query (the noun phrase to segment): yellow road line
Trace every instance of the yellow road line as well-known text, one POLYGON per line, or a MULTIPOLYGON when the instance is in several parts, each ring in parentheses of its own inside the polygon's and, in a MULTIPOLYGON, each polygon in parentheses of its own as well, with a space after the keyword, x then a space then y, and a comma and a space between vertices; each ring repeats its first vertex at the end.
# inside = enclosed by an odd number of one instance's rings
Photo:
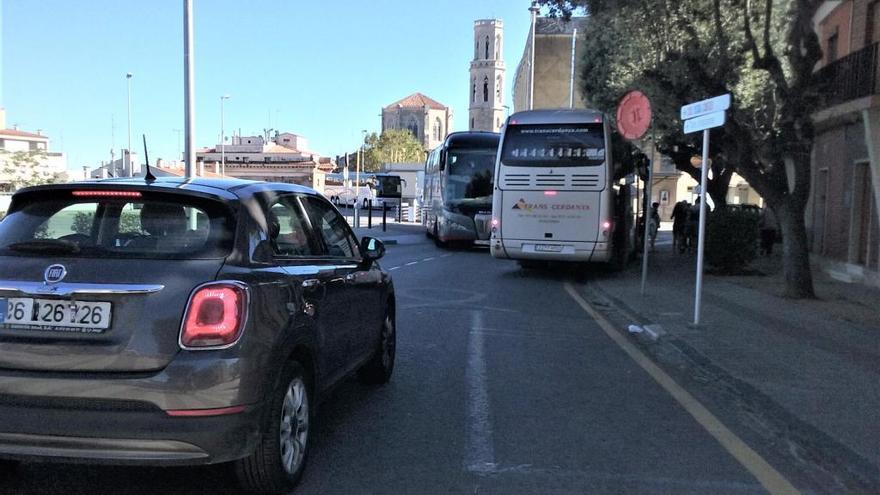
POLYGON ((746 469, 772 494, 797 494, 801 493, 787 479, 727 427, 692 395, 679 385, 666 373, 655 364, 641 351, 619 332, 580 295, 569 282, 565 282, 565 289, 569 294, 592 319, 596 321, 605 333, 664 389, 712 436, 746 469))

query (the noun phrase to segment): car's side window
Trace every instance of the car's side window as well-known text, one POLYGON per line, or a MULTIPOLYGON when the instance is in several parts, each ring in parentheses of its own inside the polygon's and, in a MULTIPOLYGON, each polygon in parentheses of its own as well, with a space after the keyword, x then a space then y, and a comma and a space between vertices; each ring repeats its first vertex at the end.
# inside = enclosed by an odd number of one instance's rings
POLYGON ((352 236, 344 218, 327 203, 319 199, 309 197, 303 199, 306 208, 312 221, 312 225, 322 237, 329 255, 334 257, 351 258, 361 258, 356 239, 352 236))
POLYGON ((281 256, 315 256, 320 252, 314 240, 310 238, 306 220, 294 196, 284 196, 273 199, 266 212, 267 221, 269 225, 269 239, 275 254, 281 256))

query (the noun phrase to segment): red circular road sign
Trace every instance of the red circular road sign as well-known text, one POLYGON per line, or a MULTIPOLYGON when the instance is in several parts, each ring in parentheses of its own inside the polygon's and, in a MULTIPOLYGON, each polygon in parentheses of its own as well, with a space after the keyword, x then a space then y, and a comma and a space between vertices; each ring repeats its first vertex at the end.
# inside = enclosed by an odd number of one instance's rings
POLYGON ((633 140, 641 138, 646 132, 650 126, 652 115, 650 103, 647 97, 641 92, 636 89, 625 94, 621 99, 616 112, 617 129, 625 139, 633 140))

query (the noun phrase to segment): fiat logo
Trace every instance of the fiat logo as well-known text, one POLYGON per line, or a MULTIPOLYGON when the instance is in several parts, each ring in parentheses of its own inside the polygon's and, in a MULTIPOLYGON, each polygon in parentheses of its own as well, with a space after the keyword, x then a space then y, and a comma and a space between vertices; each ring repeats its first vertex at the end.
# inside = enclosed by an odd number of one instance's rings
POLYGON ((52 284, 57 283, 64 279, 67 274, 67 270, 63 265, 59 264, 53 264, 46 269, 44 273, 44 279, 46 284, 52 284))

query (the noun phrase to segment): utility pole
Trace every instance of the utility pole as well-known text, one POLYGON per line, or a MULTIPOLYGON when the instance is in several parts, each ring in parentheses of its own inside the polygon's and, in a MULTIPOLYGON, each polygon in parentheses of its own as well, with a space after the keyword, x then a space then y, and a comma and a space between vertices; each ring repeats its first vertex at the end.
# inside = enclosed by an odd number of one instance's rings
POLYGON ((221 123, 221 134, 220 138, 221 154, 221 175, 225 176, 225 143, 224 120, 224 100, 229 99, 231 95, 225 94, 220 96, 221 123))
POLYGON ((193 141, 195 137, 194 82, 194 59, 192 5, 192 0, 184 0, 184 74, 185 106, 185 162, 184 166, 185 178, 189 179, 194 175, 195 167, 195 151, 193 141))
POLYGON ((127 86, 127 94, 128 132, 127 155, 126 165, 129 177, 133 176, 133 170, 131 164, 131 79, 133 74, 129 72, 126 74, 127 86))
POLYGON ((536 42, 535 35, 536 18, 539 8, 534 0, 529 10, 531 14, 530 41, 531 39, 530 54, 530 61, 529 68, 530 66, 529 89, 529 110, 532 110, 534 105, 534 87, 535 83, 534 79, 535 69, 534 71, 536 42))

